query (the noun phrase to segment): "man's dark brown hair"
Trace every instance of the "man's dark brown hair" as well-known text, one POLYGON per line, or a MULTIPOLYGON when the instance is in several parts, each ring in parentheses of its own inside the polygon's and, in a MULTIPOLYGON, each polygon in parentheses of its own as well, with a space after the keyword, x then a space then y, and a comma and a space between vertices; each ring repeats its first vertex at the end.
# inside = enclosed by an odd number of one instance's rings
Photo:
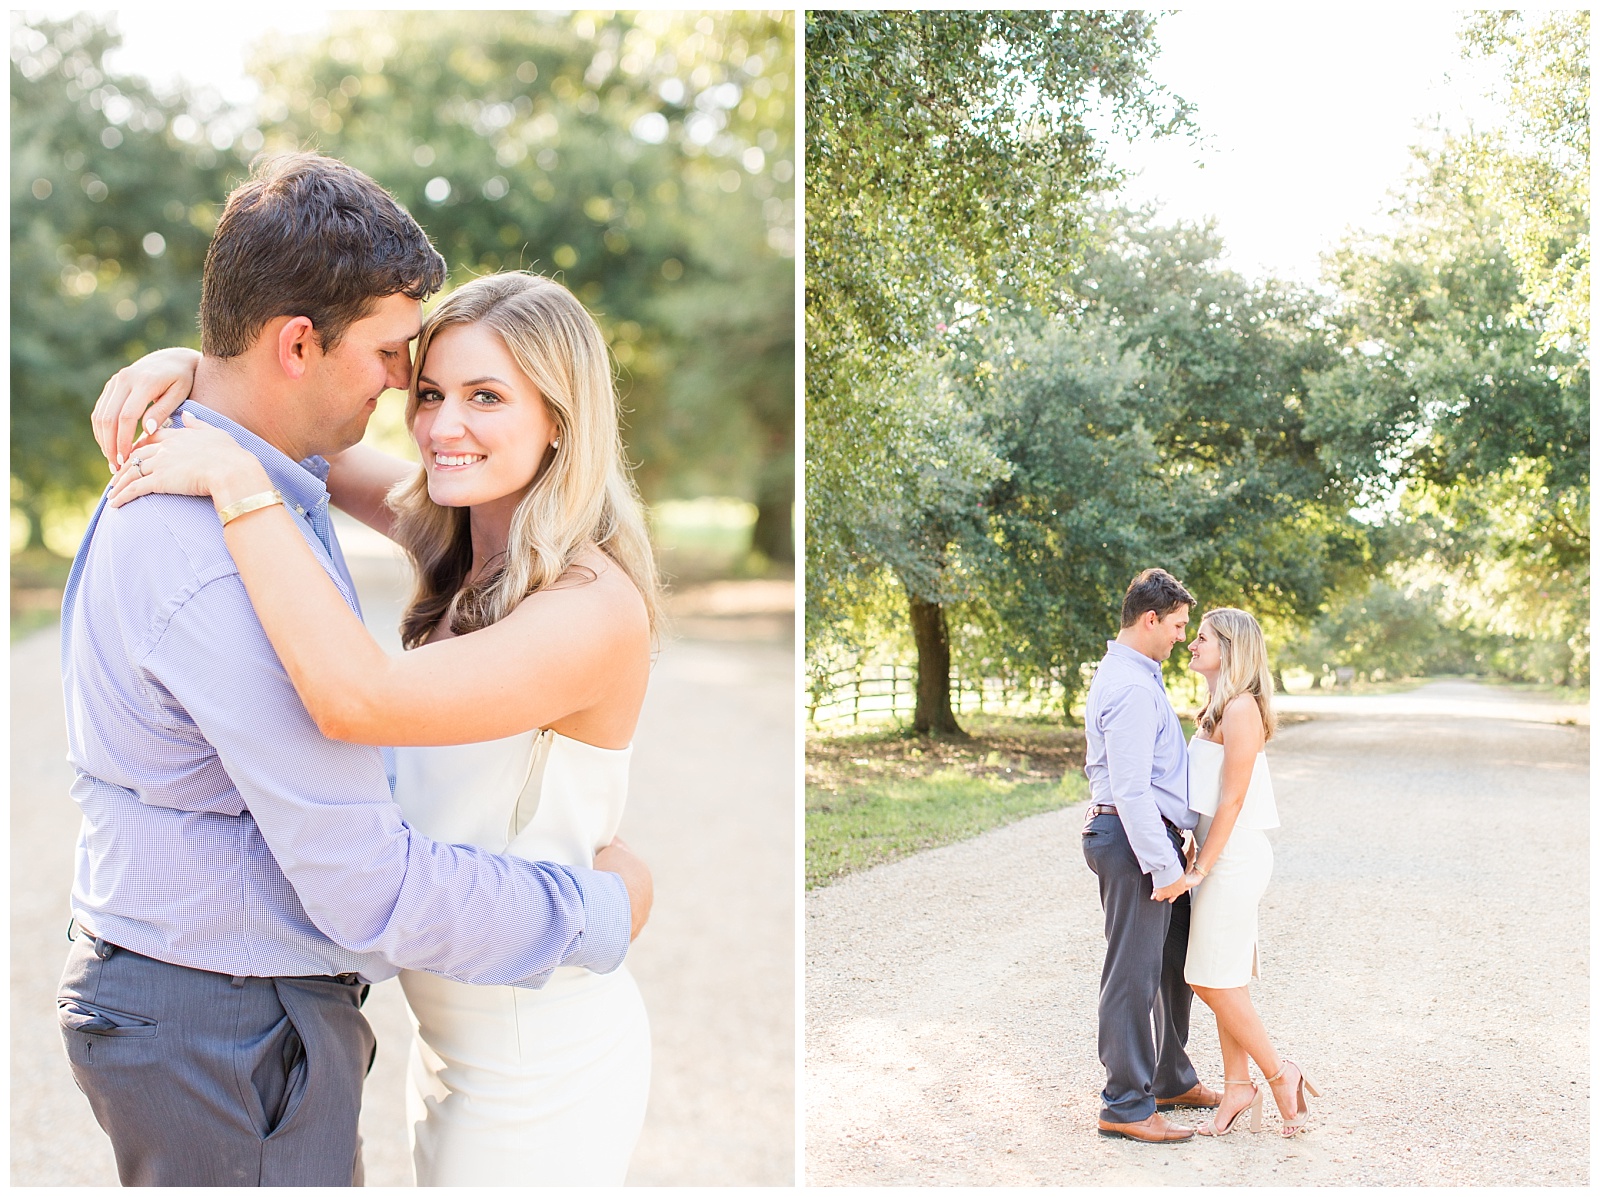
POLYGON ((331 352, 351 324, 371 313, 378 300, 397 293, 421 299, 441 288, 446 264, 412 217, 377 182, 343 162, 314 153, 303 152, 258 158, 249 179, 230 194, 205 259, 200 310, 202 349, 207 356, 229 358, 246 352, 268 321, 283 315, 308 317, 316 330, 323 352, 331 352))
POLYGON ((1162 568, 1145 569, 1133 579, 1124 596, 1121 615, 1121 627, 1126 628, 1135 624, 1145 611, 1154 611, 1160 620, 1181 606, 1192 607, 1197 601, 1177 579, 1162 568))

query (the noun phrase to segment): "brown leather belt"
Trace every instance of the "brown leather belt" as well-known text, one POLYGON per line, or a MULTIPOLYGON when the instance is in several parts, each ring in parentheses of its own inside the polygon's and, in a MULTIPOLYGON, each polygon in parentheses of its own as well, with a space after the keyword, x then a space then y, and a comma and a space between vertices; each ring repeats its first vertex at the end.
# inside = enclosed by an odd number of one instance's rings
MULTIPOLYGON (((68 941, 80 938, 90 943, 96 956, 102 960, 108 960, 116 953, 121 952, 136 956, 143 955, 97 936, 82 924, 77 924, 75 918, 68 923, 68 941)), ((363 985, 360 975, 354 971, 333 975, 312 975, 257 978, 267 980, 331 982, 347 986, 363 985)), ((175 965, 149 957, 142 957, 177 968, 187 968, 191 966, 175 965)), ((250 977, 233 977, 236 986, 250 977)), ((212 970, 194 970, 199 971, 216 971, 212 970)))
MULTIPOLYGON (((1089 809, 1088 813, 1090 818, 1108 814, 1115 815, 1119 812, 1115 806, 1102 804, 1094 804, 1089 809)), ((1176 833, 1182 834, 1182 830, 1162 814, 1161 819, 1165 826, 1176 833)))

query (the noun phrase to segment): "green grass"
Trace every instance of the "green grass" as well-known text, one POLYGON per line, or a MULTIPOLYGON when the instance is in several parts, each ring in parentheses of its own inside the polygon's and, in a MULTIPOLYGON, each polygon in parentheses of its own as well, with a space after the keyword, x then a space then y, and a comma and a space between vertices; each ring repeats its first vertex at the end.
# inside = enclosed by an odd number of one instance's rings
POLYGON ((973 737, 966 741, 931 740, 909 736, 896 727, 848 735, 811 734, 807 746, 806 826, 806 884, 809 889, 855 871, 970 837, 1028 816, 1070 805, 1088 797, 1082 770, 1083 733, 1044 720, 1001 716, 966 715, 961 720, 973 737))
POLYGON ((1087 793, 1087 781, 1069 774, 1058 783, 1007 782, 989 777, 972 777, 955 768, 933 775, 902 780, 860 790, 845 800, 807 787, 806 838, 806 877, 808 889, 847 874, 918 851, 972 837, 995 827, 1081 800, 1087 793))

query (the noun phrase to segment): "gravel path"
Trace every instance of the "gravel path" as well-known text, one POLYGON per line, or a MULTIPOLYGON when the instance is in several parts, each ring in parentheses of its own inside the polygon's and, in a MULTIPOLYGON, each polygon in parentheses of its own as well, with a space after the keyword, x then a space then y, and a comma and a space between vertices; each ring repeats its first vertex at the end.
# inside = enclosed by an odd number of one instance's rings
MULTIPOLYGON (((658 659, 634 751, 630 805, 622 831, 655 871, 656 901, 650 926, 629 954, 650 1015, 655 1056, 650 1108, 629 1175, 630 1184, 782 1185, 794 1180, 795 884, 793 625, 766 584, 757 583, 754 610, 726 594, 710 613, 691 606, 658 659)), ((63 960, 77 810, 68 797, 57 632, 52 628, 14 644, 11 655, 11 1182, 15 1185, 116 1185, 111 1147, 72 1082, 55 1024, 54 995, 63 960)), ((376 985, 365 1008, 379 1039, 378 1061, 366 1084, 362 1123, 368 1185, 411 1185, 402 1085, 410 1029, 397 981, 376 985)), ((340 525, 370 626, 396 648, 401 569, 374 543, 340 525)))
MULTIPOLYGON (((1081 807, 1046 814, 812 890, 806 897, 806 1182, 813 1185, 1587 1185, 1589 1181, 1589 734, 1586 708, 1556 707, 1472 683, 1435 683, 1366 711, 1361 700, 1299 699, 1313 720, 1284 728, 1269 749, 1283 826, 1273 833, 1277 869, 1261 908, 1261 979, 1254 986, 1255 1003, 1280 1049, 1305 1066, 1326 1096, 1312 1100, 1312 1131, 1283 1141, 1274 1110, 1263 1133, 1157 1147, 1098 1137, 1094 1127, 1104 1075, 1095 1053, 1097 991, 1104 939, 1096 888, 1078 847, 1081 807)), ((1204 1081, 1221 1084, 1213 1017, 1196 1000, 1189 1051, 1204 1081)))

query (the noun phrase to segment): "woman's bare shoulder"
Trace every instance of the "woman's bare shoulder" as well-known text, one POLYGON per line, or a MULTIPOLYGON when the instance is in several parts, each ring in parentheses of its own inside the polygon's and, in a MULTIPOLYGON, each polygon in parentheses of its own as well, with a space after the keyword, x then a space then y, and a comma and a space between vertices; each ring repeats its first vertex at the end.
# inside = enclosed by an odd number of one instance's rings
POLYGON ((1240 736, 1259 741, 1264 734, 1264 723, 1257 700, 1253 695, 1247 693, 1235 696, 1229 701, 1218 722, 1218 729, 1224 742, 1230 735, 1236 738, 1240 736))

